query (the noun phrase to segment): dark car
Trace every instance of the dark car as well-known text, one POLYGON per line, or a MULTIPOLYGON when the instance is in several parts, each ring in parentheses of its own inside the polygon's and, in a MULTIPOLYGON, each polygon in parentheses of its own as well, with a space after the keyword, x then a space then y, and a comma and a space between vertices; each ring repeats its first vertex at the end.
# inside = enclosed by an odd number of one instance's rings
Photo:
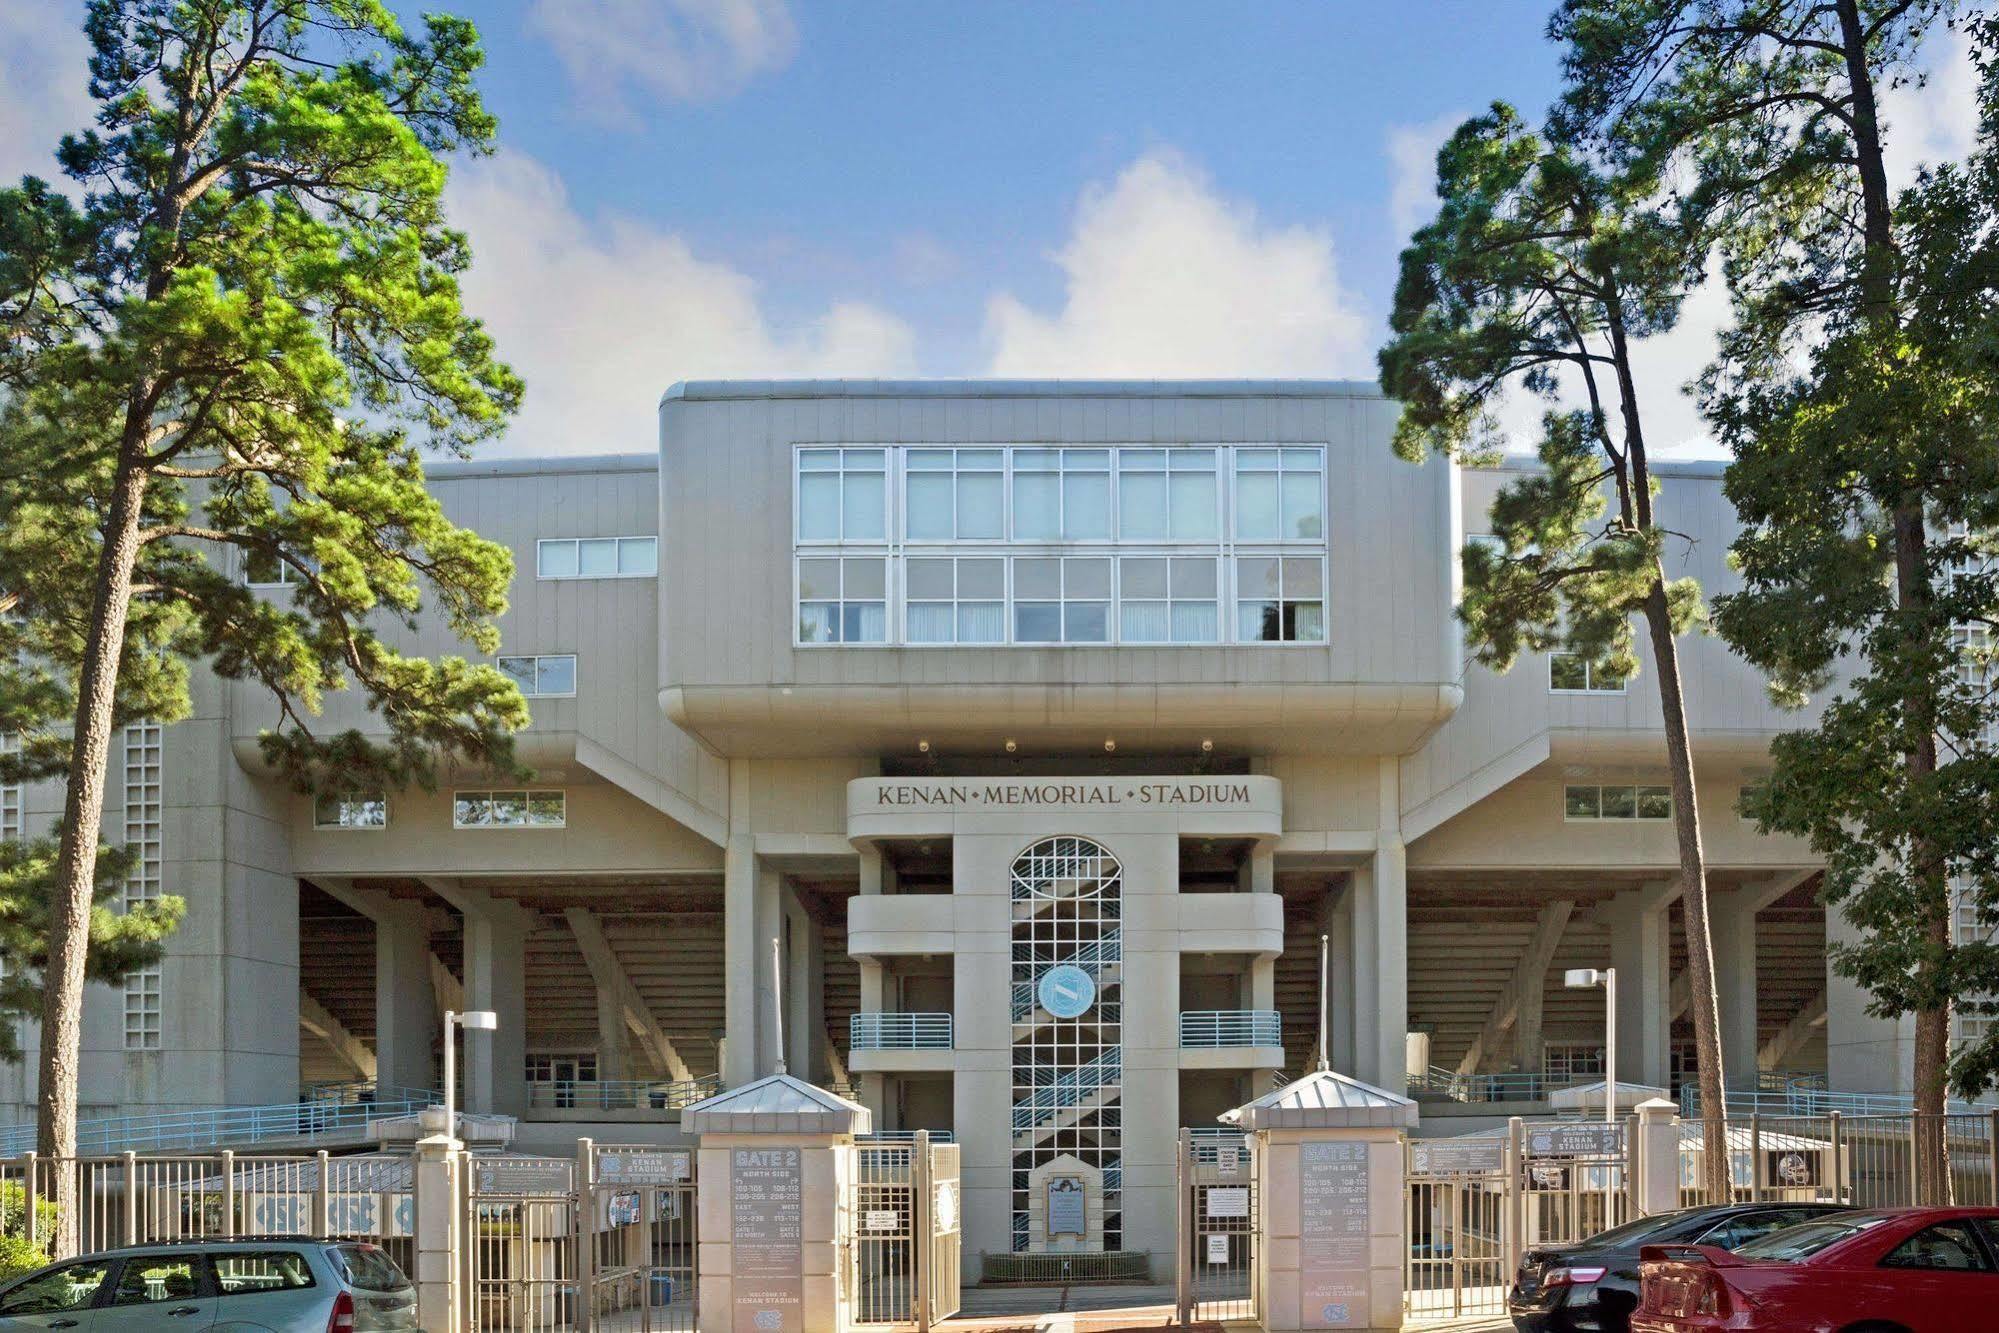
POLYGON ((1711 1246, 1666 1244, 1645 1246, 1642 1265, 1643 1300, 1630 1325, 1643 1333, 1699 1333, 1719 1329, 1747 1333, 1958 1333, 1999 1327, 1999 1207, 1851 1211, 1757 1239, 1732 1253, 1711 1246))
POLYGON ((1837 1204, 1772 1202, 1693 1208, 1644 1217, 1567 1246, 1533 1246, 1525 1252, 1509 1296, 1508 1309, 1518 1333, 1626 1333, 1629 1317, 1640 1301, 1640 1247, 1664 1244, 1702 1244, 1727 1251, 1773 1231, 1844 1210, 1837 1204))

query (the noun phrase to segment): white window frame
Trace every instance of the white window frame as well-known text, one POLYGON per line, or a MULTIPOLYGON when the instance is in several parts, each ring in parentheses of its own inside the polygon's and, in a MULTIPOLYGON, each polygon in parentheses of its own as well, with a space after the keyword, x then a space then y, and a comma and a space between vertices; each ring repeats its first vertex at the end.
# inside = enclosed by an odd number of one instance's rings
POLYGON ((1576 782, 1564 784, 1561 797, 1564 822, 1586 824, 1670 823, 1675 818, 1670 787, 1662 783, 1614 782, 1576 782), (1568 798, 1571 790, 1596 790, 1598 815, 1578 815, 1571 813, 1568 798), (1607 791, 1629 791, 1632 795, 1632 816, 1603 814, 1604 805, 1603 795, 1607 791), (1665 793, 1667 808, 1664 815, 1647 815, 1640 813, 1646 793, 1665 793))
POLYGON ((319 831, 379 831, 386 828, 391 818, 389 803, 384 793, 377 792, 345 797, 319 795, 313 796, 313 828, 319 831), (350 809, 363 815, 371 805, 380 809, 380 819, 376 821, 349 818, 350 809), (321 807, 323 802, 334 802, 336 814, 331 821, 323 817, 321 807))
POLYGON ((580 664, 576 653, 517 654, 496 654, 495 665, 519 686, 521 681, 502 664, 509 662, 533 662, 534 688, 521 690, 522 698, 575 698, 580 681, 580 664), (571 687, 568 691, 541 691, 540 686, 541 662, 566 660, 570 663, 571 687))
POLYGON ((566 789, 556 788, 494 788, 453 789, 452 797, 452 820, 454 829, 462 831, 537 831, 566 828, 566 789), (460 803, 467 799, 483 799, 490 805, 497 796, 517 794, 522 798, 522 809, 530 812, 534 799, 554 796, 562 803, 562 816, 554 822, 463 822, 460 817, 460 803))
POLYGON ((1582 660, 1586 681, 1593 680, 1599 665, 1577 653, 1561 650, 1551 650, 1548 654, 1548 693, 1555 695, 1582 697, 1617 697, 1627 694, 1629 680, 1628 676, 1612 687, 1598 687, 1587 683, 1583 688, 1556 686, 1553 677, 1556 660, 1566 658, 1582 660))
MULTIPOLYGON (((901 446, 857 444, 807 444, 795 446, 792 465, 793 537, 795 546, 802 548, 888 545, 893 535, 898 515, 898 480, 901 446), (838 467, 830 469, 809 469, 816 473, 836 475, 841 478, 841 534, 836 537, 805 537, 802 532, 804 463, 806 454, 827 451, 839 454, 838 467), (846 531, 845 487, 848 453, 880 452, 882 456, 882 523, 880 536, 848 535, 846 531)), ((869 474, 873 469, 858 466, 852 470, 857 474, 869 474)))
POLYGON ((890 531, 905 544, 914 546, 1007 545, 1012 531, 1012 452, 1003 445, 909 445, 890 447, 891 493, 894 508, 890 518, 890 531), (997 474, 1000 491, 999 533, 989 537, 967 537, 959 534, 958 478, 964 474, 985 475, 995 469, 960 466, 960 454, 998 454, 997 474), (952 480, 952 535, 940 537, 909 535, 910 481, 921 476, 949 476, 952 480), (950 468, 918 468, 910 466, 910 456, 919 453, 946 453, 952 455, 950 468))
MULTIPOLYGON (((124 841, 138 853, 121 892, 121 906, 124 911, 159 898, 162 894, 164 759, 163 726, 154 720, 133 721, 125 728, 123 762, 124 841)), ((128 1050, 158 1050, 161 1044, 162 969, 156 964, 128 974, 124 982, 123 1027, 124 1047, 128 1050)))
POLYGON ((129 1051, 155 1051, 161 1049, 162 1023, 162 976, 160 967, 156 965, 140 969, 127 975, 124 982, 123 1005, 123 1026, 124 1048, 129 1051))
POLYGON ((794 646, 808 648, 882 648, 902 646, 896 634, 900 604, 896 587, 899 564, 884 548, 863 548, 823 546, 800 550, 794 555, 791 611, 794 646), (836 608, 836 621, 843 629, 845 606, 873 603, 874 596, 847 598, 845 580, 847 560, 881 560, 883 568, 883 594, 884 635, 880 640, 834 638, 830 640, 807 640, 802 637, 802 609, 806 602, 802 595, 802 565, 805 560, 834 560, 840 562, 841 591, 839 596, 832 600, 816 597, 810 600, 814 605, 831 604, 836 608))
POLYGON ((245 550, 243 561, 243 580, 246 587, 253 589, 274 589, 298 586, 302 581, 300 573, 290 561, 278 558, 276 562, 278 577, 274 580, 255 580, 250 575, 250 561, 253 554, 261 554, 245 550))
POLYGON ((1321 634, 1315 638, 1286 638, 1272 639, 1250 638, 1241 636, 1239 622, 1227 626, 1231 642, 1246 646, 1266 646, 1289 645, 1324 646, 1330 642, 1329 559, 1323 554, 1315 556, 1294 549, 1246 549, 1239 547, 1228 558, 1228 589, 1227 606, 1234 620, 1239 621, 1241 607, 1247 602, 1262 602, 1269 599, 1259 596, 1246 598, 1240 585, 1240 564, 1245 559, 1277 560, 1279 569, 1279 593, 1277 599, 1282 620, 1282 607, 1288 603, 1304 603, 1311 599, 1286 596, 1284 592, 1284 567, 1286 562, 1316 560, 1319 566, 1319 597, 1321 634))
POLYGON ((1227 530, 1233 542, 1239 546, 1307 546, 1316 548, 1327 545, 1330 522, 1326 448, 1322 445, 1238 444, 1229 448, 1229 470, 1227 530), (1242 533, 1239 529, 1240 510, 1238 495, 1244 455, 1273 450, 1277 452, 1277 466, 1273 469, 1254 468, 1255 473, 1269 472, 1277 478, 1280 535, 1264 536, 1242 533), (1317 538, 1283 535, 1283 481, 1287 473, 1300 474, 1314 471, 1318 478, 1319 510, 1322 532, 1317 538), (1316 452, 1317 461, 1313 467, 1293 466, 1285 455, 1303 451, 1316 452))
POLYGON ((1010 604, 1011 560, 1002 553, 953 552, 912 553, 901 564, 904 597, 900 598, 902 622, 900 643, 914 647, 982 647, 1005 646, 1012 642, 1008 620, 1010 604), (914 596, 909 589, 912 561, 945 561, 952 566, 952 595, 948 600, 934 595, 914 596), (950 606, 952 610, 953 639, 916 641, 912 636, 908 616, 916 604, 924 606, 950 606), (996 601, 999 609, 1000 638, 987 640, 959 637, 959 608, 967 604, 986 605, 996 601), (999 566, 1000 586, 997 598, 963 595, 959 566, 965 561, 989 561, 999 566))
MULTIPOLYGON (((25 818, 24 807, 25 785, 18 783, 0 783, 0 841, 22 841, 25 836, 25 818)), ((17 733, 0 733, 0 755, 14 755, 20 753, 21 741, 17 733)))
MULTIPOLYGON (((793 649, 872 648, 927 650, 972 647, 1175 649, 1236 646, 1265 649, 1324 648, 1333 634, 1330 542, 1328 537, 1237 541, 1234 535, 1236 453, 1243 450, 1277 449, 1281 494, 1284 452, 1312 451, 1323 527, 1331 525, 1326 444, 1083 442, 1059 443, 795 444, 792 463, 793 534, 792 639, 793 649), (1066 460, 1063 450, 1107 451, 1111 533, 1110 538, 1030 539, 1010 535, 1003 539, 913 538, 908 537, 908 453, 913 450, 951 450, 955 479, 961 450, 1000 452, 1005 532, 1014 534, 1017 524, 1014 501, 1017 452, 1024 449, 1056 451, 1058 464, 1066 460), (1020 557, 1061 557, 1103 555, 1114 559, 1110 618, 1105 641, 1025 643, 1014 638, 1016 618, 1013 560, 1020 557), (1001 612, 1007 639, 996 644, 909 641, 907 574, 910 559, 996 557, 1006 560, 1006 600, 1001 612), (1124 640, 1121 562, 1126 557, 1202 558, 1217 561, 1217 636, 1211 640, 1124 640), (1197 538, 1126 537, 1123 533, 1121 477, 1141 470, 1124 465, 1125 451, 1166 454, 1169 497, 1175 450, 1197 450, 1214 458, 1214 536, 1197 538), (813 451, 838 451, 844 476, 847 450, 883 450, 887 506, 885 539, 799 539, 805 455, 813 451), (1236 556, 1318 559, 1320 572, 1321 634, 1316 638, 1268 640, 1238 637, 1236 556), (885 636, 882 640, 809 640, 803 636, 801 560, 838 557, 884 560, 885 636)), ((956 488, 953 484, 953 533, 956 529, 956 488)), ((1309 470, 1294 463, 1292 473, 1309 470)))
POLYGON ((1229 628, 1223 621, 1232 604, 1227 585, 1228 574, 1219 555, 1173 551, 1150 552, 1134 550, 1119 550, 1116 559, 1115 636, 1120 645, 1135 647, 1209 647, 1230 642, 1229 628), (1124 633, 1124 610, 1128 606, 1164 605, 1167 609, 1168 637, 1162 640, 1125 638, 1124 633), (1165 598, 1128 595, 1125 583, 1127 561, 1158 560, 1166 564, 1167 594, 1165 598), (1214 638, 1188 639, 1173 637, 1173 613, 1176 607, 1192 604, 1212 605, 1215 613, 1215 634, 1214 638), (1175 596, 1175 564, 1184 562, 1210 565, 1213 591, 1212 598, 1175 596))
POLYGON ((540 539, 536 543, 536 576, 538 581, 585 581, 656 578, 658 569, 657 550, 658 536, 644 534, 540 539), (587 543, 613 543, 614 572, 606 574, 586 574, 581 571, 582 546, 587 543), (544 551, 565 546, 572 549, 577 572, 572 574, 552 574, 544 572, 544 551), (625 552, 628 545, 651 547, 651 568, 640 572, 623 572, 625 552))

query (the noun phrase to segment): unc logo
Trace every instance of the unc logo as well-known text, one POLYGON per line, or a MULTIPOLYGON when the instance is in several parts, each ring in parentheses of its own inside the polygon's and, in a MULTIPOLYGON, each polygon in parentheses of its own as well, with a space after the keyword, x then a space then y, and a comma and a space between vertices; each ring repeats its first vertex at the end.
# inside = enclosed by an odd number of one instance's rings
POLYGON ((753 1322, 758 1330, 779 1330, 782 1326, 782 1314, 776 1309, 766 1309, 756 1312, 753 1322))
POLYGON ((1345 1303, 1327 1303, 1322 1307, 1321 1318, 1325 1321, 1329 1322, 1338 1321, 1343 1322, 1349 1319, 1349 1306, 1345 1303))

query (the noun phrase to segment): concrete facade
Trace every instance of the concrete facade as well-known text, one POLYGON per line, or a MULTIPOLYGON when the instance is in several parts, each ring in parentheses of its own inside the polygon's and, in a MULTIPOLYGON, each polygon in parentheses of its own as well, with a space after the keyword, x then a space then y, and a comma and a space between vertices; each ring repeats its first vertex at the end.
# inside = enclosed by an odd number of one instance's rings
MULTIPOLYGON (((386 792, 386 824, 332 827, 264 772, 255 740, 272 711, 256 691, 197 676, 195 717, 162 732, 159 881, 191 906, 158 980, 159 1037, 134 1036, 130 996, 94 990, 86 1030, 85 1115, 289 1101, 305 1083, 360 1079, 433 1087, 442 1008, 495 1007, 499 1031, 467 1034, 464 1106, 522 1116, 521 1146, 678 1138, 680 1087, 740 1086, 778 1070, 852 1092, 882 1131, 947 1130, 963 1145, 966 1254, 1037 1246, 1028 1176, 1065 1152, 1105 1175, 1093 1213, 1117 1248, 1170 1251, 1175 1138, 1314 1062, 1320 936, 1330 938, 1330 1062, 1368 1084, 1425 1091, 1424 1132, 1474 1127, 1518 1108, 1432 1083, 1601 1077, 1602 993, 1563 990, 1562 967, 1616 965, 1621 981, 1620 1078, 1668 1087, 1684 1069, 1683 961, 1670 820, 1612 815, 1666 781, 1650 665, 1622 691, 1562 689, 1546 654, 1498 675, 1467 661, 1454 616, 1457 560, 1507 473, 1398 462, 1387 445, 1396 410, 1371 385, 1346 383, 758 382, 678 385, 662 400, 657 454, 439 464, 431 482, 453 518, 512 548, 518 571, 501 654, 574 659, 570 690, 537 698, 519 749, 560 822, 465 826, 468 795, 497 785, 479 772, 440 773, 437 792, 386 792), (882 510, 820 537, 816 468, 850 469, 864 511, 879 467, 882 510), (1047 839, 1078 839, 1116 889, 1022 868, 1023 856, 1047 839), (1095 991, 1078 1017, 1054 1017, 1036 988, 1067 945, 1095 991), (941 467, 957 478, 960 531, 910 513, 941 467), (948 601, 979 643, 912 643, 948 601), (1194 517, 1148 512, 1154 476, 1194 517), (945 561, 958 561, 956 588, 926 597, 945 561), (1034 509, 1058 495, 1075 533, 1034 509), (1003 492, 996 535, 974 510, 1003 492)), ((1801 1071, 1853 1090, 1895 1090, 1906 1077, 1905 1038, 1829 972, 1807 849, 1756 833, 1733 810, 1788 718, 1718 641, 1694 638, 1683 661, 1717 901, 1731 1082, 1801 1071)), ((1732 518, 1712 467, 1661 467, 1671 569, 1725 590, 1732 518)), ((31 1119, 33 1054, 0 1076, 0 1103, 31 1119)), ((429 621, 402 646, 429 654, 463 650, 429 621)), ((372 725, 358 699, 333 698, 327 728, 372 725)), ((24 793, 30 832, 55 818, 59 792, 24 793)))

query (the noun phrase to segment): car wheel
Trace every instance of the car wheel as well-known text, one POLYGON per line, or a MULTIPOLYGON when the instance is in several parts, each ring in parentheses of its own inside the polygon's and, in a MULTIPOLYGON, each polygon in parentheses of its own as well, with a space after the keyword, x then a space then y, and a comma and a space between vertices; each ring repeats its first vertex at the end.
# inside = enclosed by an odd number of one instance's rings
POLYGON ((1868 1322, 1848 1326, 1842 1329, 1839 1333, 1910 1333, 1903 1325, 1881 1322, 1868 1322))

